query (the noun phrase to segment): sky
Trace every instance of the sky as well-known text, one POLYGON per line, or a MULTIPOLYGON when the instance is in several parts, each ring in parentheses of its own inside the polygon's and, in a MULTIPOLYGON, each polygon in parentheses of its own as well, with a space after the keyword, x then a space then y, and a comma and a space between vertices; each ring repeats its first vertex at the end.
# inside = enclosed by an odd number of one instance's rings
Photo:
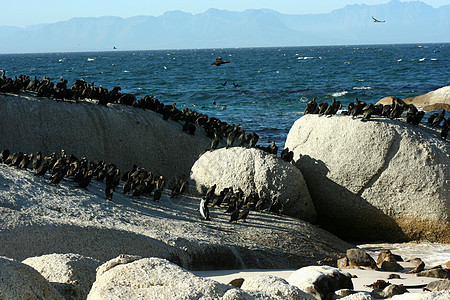
MULTIPOLYGON (((309 0, 195 0, 149 0, 145 1, 139 0, 77 0, 73 1, 59 0, 0 0, 2 15, 0 19, 0 26, 4 25, 22 27, 44 23, 53 23, 68 20, 75 17, 89 17, 116 16, 125 18, 139 15, 156 16, 162 15, 165 11, 179 10, 196 14, 201 13, 211 8, 223 9, 231 11, 243 11, 247 9, 254 9, 269 8, 282 13, 293 14, 305 14, 328 13, 335 9, 341 8, 347 5, 356 4, 362 4, 373 5, 386 3, 391 0, 317 0, 313 1, 309 0)), ((450 0, 420 0, 423 2, 436 8, 441 6, 450 4, 450 0)))

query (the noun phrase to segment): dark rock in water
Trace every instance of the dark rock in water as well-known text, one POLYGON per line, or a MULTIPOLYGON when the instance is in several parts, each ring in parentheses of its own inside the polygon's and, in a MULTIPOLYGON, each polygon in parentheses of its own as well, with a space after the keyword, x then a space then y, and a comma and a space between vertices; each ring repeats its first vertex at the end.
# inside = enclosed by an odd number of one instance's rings
POLYGON ((389 274, 387 278, 388 279, 401 279, 400 275, 396 274, 389 274))
POLYGON ((403 258, 402 260, 401 256, 393 254, 390 250, 383 250, 385 251, 380 251, 380 252, 377 259, 377 265, 381 265, 381 264, 385 259, 388 256, 393 256, 397 262, 399 261, 403 261, 403 258))

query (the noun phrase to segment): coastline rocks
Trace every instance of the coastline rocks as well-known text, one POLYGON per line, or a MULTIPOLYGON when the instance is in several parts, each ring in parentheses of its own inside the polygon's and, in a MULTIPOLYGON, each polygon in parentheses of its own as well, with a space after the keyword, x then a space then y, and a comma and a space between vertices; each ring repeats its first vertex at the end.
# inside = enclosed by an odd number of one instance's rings
POLYGON ((371 241, 379 240, 400 241, 425 239, 437 242, 450 242, 450 187, 450 150, 449 143, 437 138, 436 133, 422 125, 414 126, 401 121, 390 120, 385 118, 374 118, 369 122, 365 122, 345 116, 321 117, 317 115, 305 115, 295 122, 287 137, 286 146, 294 152, 294 160, 304 176, 318 214, 318 223, 324 228, 344 238, 371 241))
POLYGON ((132 199, 120 192, 116 192, 112 201, 106 200, 103 191, 105 184, 94 179, 87 189, 74 188, 71 181, 62 180, 57 186, 49 184, 47 179, 37 176, 27 170, 21 170, 0 164, 0 248, 3 255, 19 260, 51 253, 76 253, 106 262, 124 252, 145 257, 155 257, 164 258, 190 270, 223 270, 252 268, 267 269, 296 268, 312 264, 324 259, 334 260, 341 256, 351 245, 333 235, 302 220, 282 215, 275 215, 253 211, 245 223, 229 223, 230 216, 221 209, 211 208, 211 221, 202 220, 198 211, 199 198, 185 195, 179 200, 170 198, 170 191, 165 190, 159 202, 155 202, 146 197, 132 199))
POLYGON ((226 291, 234 287, 211 280, 199 277, 166 260, 157 258, 144 258, 132 262, 116 265, 102 273, 98 274, 95 282, 87 298, 89 300, 112 299, 217 299, 223 296, 226 291))
POLYGON ((249 291, 260 292, 267 295, 274 296, 279 296, 284 298, 282 299, 297 300, 313 300, 316 298, 311 295, 304 292, 296 286, 291 285, 285 280, 281 278, 275 276, 269 275, 259 275, 246 279, 243 283, 241 287, 244 290, 249 291))
POLYGON ((287 282, 292 285, 296 286, 305 292, 312 295, 318 299, 325 299, 329 294, 342 289, 353 289, 352 277, 351 274, 342 271, 336 268, 327 266, 308 266, 295 271, 287 278, 287 282))
POLYGON ((449 279, 445 279, 443 280, 439 280, 428 283, 426 287, 425 286, 425 290, 432 291, 450 290, 450 281, 449 279))
POLYGON ((88 102, 73 103, 64 101, 59 102, 45 98, 0 94, 0 117, 7 126, 0 126, 0 149, 8 148, 12 151, 21 151, 25 153, 33 153, 40 151, 46 155, 60 152, 63 148, 68 155, 73 154, 80 159, 84 155, 90 160, 104 160, 115 164, 122 170, 129 170, 136 164, 149 170, 156 174, 160 174, 171 180, 189 176, 190 169, 201 153, 210 145, 211 141, 202 130, 197 130, 194 136, 187 134, 181 130, 183 124, 172 121, 164 121, 160 115, 152 111, 139 109, 122 105, 113 105, 103 106, 88 102))
POLYGON ((191 179, 195 183, 191 185, 196 187, 197 191, 202 194, 211 186, 216 184, 216 191, 220 191, 226 188, 231 187, 236 190, 240 187, 246 195, 255 192, 269 200, 277 198, 282 202, 284 206, 283 213, 290 216, 296 217, 309 222, 314 222, 316 217, 316 212, 301 172, 293 165, 284 161, 277 157, 261 150, 253 148, 234 147, 228 149, 222 148, 217 150, 206 152, 196 161, 191 170, 191 179))
POLYGON ((59 294, 52 286, 38 271, 27 265, 9 258, 2 256, 0 258, 0 299, 5 300, 30 299, 31 300, 64 300, 64 297, 59 294))
POLYGON ((372 269, 377 270, 378 268, 373 258, 368 254, 364 251, 359 249, 354 248, 352 249, 348 249, 346 253, 346 258, 347 256, 349 266, 352 267, 362 267, 360 266, 368 267, 372 269))
POLYGON ((410 98, 404 100, 406 103, 415 105, 417 107, 421 108, 425 111, 441 110, 443 109, 450 110, 450 86, 446 86, 425 94, 410 98))
POLYGON ((59 293, 67 300, 84 300, 89 292, 93 283, 95 280, 95 269, 102 263, 95 259, 76 254, 50 254, 37 257, 26 258, 22 263, 28 265, 38 271, 44 278, 48 280, 59 293))
POLYGON ((450 269, 437 268, 435 269, 431 269, 422 271, 418 273, 417 272, 417 276, 429 277, 446 279, 450 279, 450 269))

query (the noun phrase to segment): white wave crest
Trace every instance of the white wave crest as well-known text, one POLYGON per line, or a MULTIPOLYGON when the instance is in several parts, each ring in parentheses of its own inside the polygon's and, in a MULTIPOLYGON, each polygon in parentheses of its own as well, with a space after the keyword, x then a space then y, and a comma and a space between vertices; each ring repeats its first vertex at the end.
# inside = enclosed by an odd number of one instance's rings
POLYGON ((88 58, 87 61, 95 61, 95 58, 88 58))
POLYGON ((373 87, 363 86, 361 87, 353 87, 354 90, 371 90, 372 88, 373 87))
POLYGON ((340 97, 345 95, 348 94, 348 91, 343 91, 339 92, 336 92, 330 95, 333 97, 340 97))

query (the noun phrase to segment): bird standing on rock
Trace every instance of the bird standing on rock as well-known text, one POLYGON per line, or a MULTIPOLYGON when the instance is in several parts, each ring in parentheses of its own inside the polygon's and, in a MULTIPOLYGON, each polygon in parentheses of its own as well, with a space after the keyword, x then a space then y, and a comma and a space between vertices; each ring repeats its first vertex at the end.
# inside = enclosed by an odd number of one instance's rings
POLYGON ((200 213, 203 219, 209 221, 210 219, 210 214, 209 210, 207 206, 208 201, 207 201, 206 197, 204 197, 201 199, 200 206, 200 213))

